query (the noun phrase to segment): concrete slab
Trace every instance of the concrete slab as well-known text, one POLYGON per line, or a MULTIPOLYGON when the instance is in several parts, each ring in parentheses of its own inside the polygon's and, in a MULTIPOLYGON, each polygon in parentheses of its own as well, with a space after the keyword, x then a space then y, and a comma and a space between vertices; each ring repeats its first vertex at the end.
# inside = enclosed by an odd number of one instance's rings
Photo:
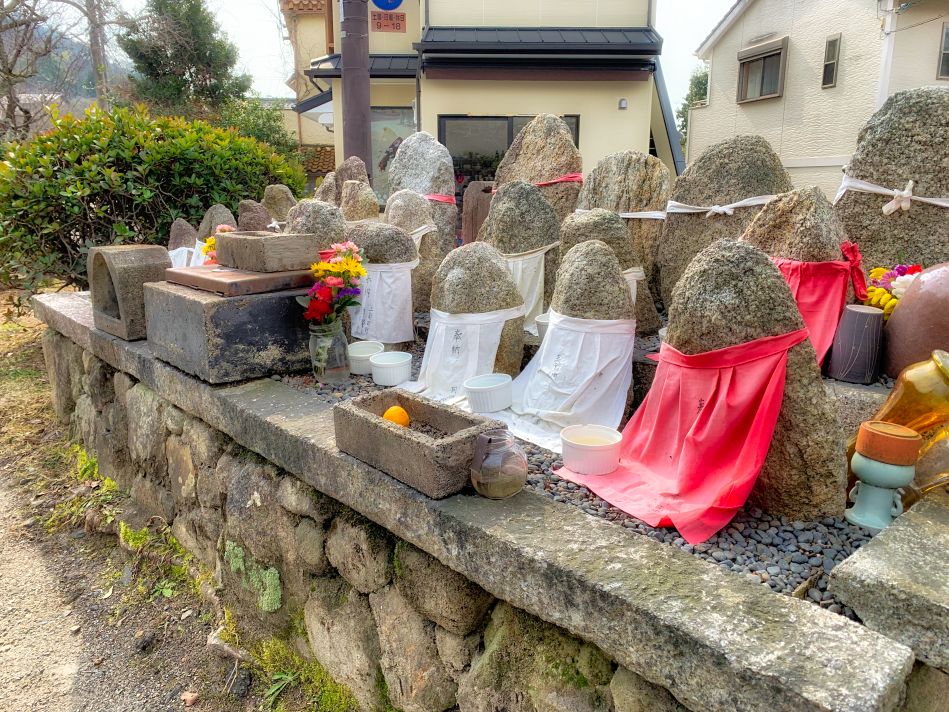
POLYGON ((145 295, 145 311, 149 344, 157 357, 210 383, 225 383, 302 370, 309 368, 308 328, 295 297, 306 294, 306 290, 292 290, 263 294, 228 297, 165 282, 146 284, 145 295))
POLYGON ((143 296, 143 284, 164 279, 164 271, 172 265, 166 248, 153 245, 119 246, 97 247, 90 250, 88 258, 88 269, 95 324, 97 328, 129 341, 145 339, 146 331, 143 296))
POLYGON ((930 493, 908 512, 899 517, 865 546, 833 569, 829 588, 858 614, 867 626, 913 649, 918 659, 945 672, 949 672, 949 493, 943 490, 930 493))
POLYGON ((217 236, 216 253, 219 264, 236 269, 267 273, 300 270, 305 270, 319 260, 319 244, 315 235, 309 234, 290 234, 265 232, 238 232, 222 233, 217 236))

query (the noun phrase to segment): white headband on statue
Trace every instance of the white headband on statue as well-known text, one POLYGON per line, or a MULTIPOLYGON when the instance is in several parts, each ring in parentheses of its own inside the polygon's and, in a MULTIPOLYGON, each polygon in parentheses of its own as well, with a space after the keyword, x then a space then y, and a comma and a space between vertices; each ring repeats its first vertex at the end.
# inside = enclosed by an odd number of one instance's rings
POLYGON ((883 215, 888 216, 900 210, 905 211, 909 210, 913 200, 939 207, 949 208, 949 198, 930 198, 913 195, 914 181, 909 180, 904 190, 890 189, 865 181, 853 178, 845 174, 832 204, 836 205, 848 191, 860 192, 887 196, 893 198, 882 206, 883 215))
MULTIPOLYGON (((629 219, 643 219, 666 220, 666 211, 640 211, 638 212, 620 212, 616 213, 620 218, 629 219)), ((576 209, 576 214, 582 214, 590 212, 590 210, 582 209, 576 209)))
POLYGON ((702 206, 697 206, 680 203, 676 201, 670 200, 667 205, 666 210, 667 213, 679 213, 686 214, 705 213, 707 218, 716 215, 721 215, 730 216, 734 214, 735 209, 764 205, 774 198, 774 195, 761 195, 724 205, 702 206))

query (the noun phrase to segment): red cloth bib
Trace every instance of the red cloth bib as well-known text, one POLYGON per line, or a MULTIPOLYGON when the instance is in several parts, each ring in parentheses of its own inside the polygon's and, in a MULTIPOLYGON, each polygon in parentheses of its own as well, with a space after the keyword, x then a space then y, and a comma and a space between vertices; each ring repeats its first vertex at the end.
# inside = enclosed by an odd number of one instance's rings
POLYGON ((606 476, 583 476, 562 468, 557 475, 585 486, 611 504, 652 526, 674 526, 690 544, 703 542, 726 525, 746 501, 766 458, 783 399, 788 349, 804 341, 808 335, 806 328, 792 332, 700 354, 686 355, 663 342, 656 377, 642 405, 624 429, 620 467, 606 476))
POLYGON ((439 194, 426 194, 424 197, 428 200, 433 202, 437 202, 456 205, 457 201, 455 195, 439 194))
POLYGON ((546 181, 537 182, 533 184, 538 187, 543 187, 560 183, 567 183, 572 182, 583 183, 584 181, 582 173, 571 173, 562 175, 554 179, 546 181))
POLYGON ((853 282, 857 298, 862 300, 866 298, 865 278, 860 267, 861 256, 855 243, 845 242, 840 247, 847 260, 824 262, 805 262, 782 258, 772 258, 788 284, 795 299, 816 352, 818 363, 822 363, 832 345, 841 315, 846 304, 848 283, 853 282))

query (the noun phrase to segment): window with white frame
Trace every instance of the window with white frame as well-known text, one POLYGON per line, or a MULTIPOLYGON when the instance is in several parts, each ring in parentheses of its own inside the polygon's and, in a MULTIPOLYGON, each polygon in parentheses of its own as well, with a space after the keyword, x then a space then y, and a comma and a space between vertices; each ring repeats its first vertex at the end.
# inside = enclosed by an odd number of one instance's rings
POLYGON ((740 51, 738 57, 740 67, 737 97, 737 102, 741 103, 779 97, 783 94, 784 78, 787 63, 788 47, 788 38, 784 37, 773 41, 756 45, 740 51))
POLYGON ((942 30, 939 64, 937 79, 949 79, 949 23, 944 23, 942 30))
POLYGON ((841 34, 839 33, 829 36, 826 40, 822 76, 822 88, 831 88, 836 86, 838 73, 841 34))

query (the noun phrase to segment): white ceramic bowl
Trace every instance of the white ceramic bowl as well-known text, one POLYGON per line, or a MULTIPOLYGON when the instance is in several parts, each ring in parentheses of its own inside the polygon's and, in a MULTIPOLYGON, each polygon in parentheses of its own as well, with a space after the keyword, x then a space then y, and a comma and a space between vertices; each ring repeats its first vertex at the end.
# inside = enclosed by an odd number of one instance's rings
POLYGON ((549 322, 550 318, 549 313, 544 313, 535 318, 535 322, 537 326, 539 341, 543 342, 546 333, 549 326, 549 322))
POLYGON ((370 357, 384 351, 384 343, 373 341, 358 341, 349 344, 347 348, 350 365, 350 373, 356 375, 367 375, 372 373, 372 367, 370 361, 370 357))
POLYGON ((383 352, 370 356, 370 360, 373 381, 378 385, 387 386, 395 386, 408 380, 411 376, 412 354, 405 352, 383 352))
POLYGON ((578 474, 589 475, 606 475, 618 468, 622 436, 617 430, 599 425, 574 425, 564 428, 561 432, 563 462, 568 469, 578 474))
POLYGON ((511 406, 512 400, 512 377, 507 374, 492 373, 473 377, 464 381, 463 386, 473 413, 488 413, 500 411, 511 406))

